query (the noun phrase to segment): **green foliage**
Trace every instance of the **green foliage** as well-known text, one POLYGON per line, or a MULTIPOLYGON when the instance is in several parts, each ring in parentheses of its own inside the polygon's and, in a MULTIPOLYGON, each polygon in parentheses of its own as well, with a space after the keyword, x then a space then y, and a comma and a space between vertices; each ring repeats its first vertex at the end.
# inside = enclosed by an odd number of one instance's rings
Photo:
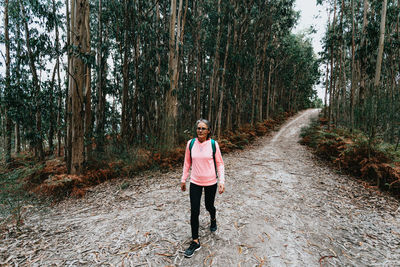
POLYGON ((312 107, 315 108, 323 108, 323 104, 324 106, 322 99, 321 99, 316 96, 315 97, 312 101, 312 107))
POLYGON ((400 153, 396 151, 395 146, 384 142, 376 138, 372 139, 364 133, 357 131, 352 132, 348 129, 344 128, 329 130, 324 127, 322 123, 316 123, 314 121, 311 126, 303 129, 301 142, 306 145, 312 147, 317 155, 334 163, 338 168, 363 179, 383 190, 388 190, 400 197, 400 163, 399 165, 400 153))
POLYGON ((10 222, 14 223, 17 228, 21 226, 23 222, 23 211, 28 206, 36 205, 40 202, 28 191, 26 178, 37 172, 39 170, 43 168, 43 165, 33 165, 29 163, 23 163, 23 165, 10 171, 6 169, 0 171, 0 186, 2 189, 0 192, 0 214, 1 224, 10 222))
POLYGON ((122 190, 126 190, 125 189, 129 188, 130 185, 129 182, 125 182, 127 181, 123 182, 120 186, 121 191, 122 190))
POLYGON ((316 119, 312 119, 310 125, 301 128, 300 135, 301 138, 300 143, 305 144, 313 148, 316 148, 319 142, 319 141, 322 137, 321 133, 322 133, 320 126, 319 128, 319 123, 316 119))

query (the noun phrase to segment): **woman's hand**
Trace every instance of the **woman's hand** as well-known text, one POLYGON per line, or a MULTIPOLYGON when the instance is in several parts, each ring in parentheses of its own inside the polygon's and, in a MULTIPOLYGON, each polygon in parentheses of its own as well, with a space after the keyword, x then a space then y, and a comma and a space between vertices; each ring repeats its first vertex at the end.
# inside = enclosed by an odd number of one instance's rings
POLYGON ((181 182, 181 189, 182 191, 186 191, 186 183, 185 182, 181 182))
POLYGON ((222 194, 225 190, 224 184, 218 184, 218 190, 219 194, 222 194))

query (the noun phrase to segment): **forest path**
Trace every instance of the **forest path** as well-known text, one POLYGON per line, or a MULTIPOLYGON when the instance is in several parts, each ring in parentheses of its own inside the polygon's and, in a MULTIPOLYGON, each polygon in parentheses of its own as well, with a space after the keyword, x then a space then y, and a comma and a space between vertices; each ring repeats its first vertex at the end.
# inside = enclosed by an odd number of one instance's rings
POLYGON ((85 198, 77 200, 67 200, 44 211, 31 213, 26 219, 22 235, 14 236, 10 233, 0 241, 0 264, 39 266, 47 265, 78 266, 234 266, 331 266, 391 266, 400 265, 400 215, 399 202, 391 197, 366 188, 352 178, 336 173, 315 158, 305 147, 298 144, 300 128, 308 124, 311 117, 317 116, 318 110, 306 110, 293 117, 275 134, 257 139, 253 144, 244 150, 224 155, 226 170, 226 193, 216 196, 218 230, 214 235, 209 232, 209 217, 202 202, 200 217, 200 237, 202 248, 190 259, 184 258, 182 253, 190 240, 190 209, 188 192, 180 192, 179 183, 181 168, 165 173, 150 171, 132 179, 116 180, 97 186, 85 198))

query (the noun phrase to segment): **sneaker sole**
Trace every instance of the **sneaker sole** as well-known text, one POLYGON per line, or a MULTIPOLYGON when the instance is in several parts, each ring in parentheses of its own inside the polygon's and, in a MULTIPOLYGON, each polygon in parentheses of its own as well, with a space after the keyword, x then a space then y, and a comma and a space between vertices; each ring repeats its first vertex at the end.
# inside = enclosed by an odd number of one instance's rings
POLYGON ((184 254, 185 257, 187 258, 191 258, 194 254, 195 252, 201 249, 201 247, 200 247, 196 249, 195 249, 194 253, 192 255, 188 255, 184 254))

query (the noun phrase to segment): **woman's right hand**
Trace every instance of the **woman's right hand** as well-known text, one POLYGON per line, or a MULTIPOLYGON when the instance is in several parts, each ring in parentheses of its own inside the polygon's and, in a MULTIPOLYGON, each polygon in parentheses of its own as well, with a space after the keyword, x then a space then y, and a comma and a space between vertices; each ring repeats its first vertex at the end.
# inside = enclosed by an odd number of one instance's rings
POLYGON ((181 182, 181 189, 182 191, 186 191, 186 183, 185 182, 181 182))

